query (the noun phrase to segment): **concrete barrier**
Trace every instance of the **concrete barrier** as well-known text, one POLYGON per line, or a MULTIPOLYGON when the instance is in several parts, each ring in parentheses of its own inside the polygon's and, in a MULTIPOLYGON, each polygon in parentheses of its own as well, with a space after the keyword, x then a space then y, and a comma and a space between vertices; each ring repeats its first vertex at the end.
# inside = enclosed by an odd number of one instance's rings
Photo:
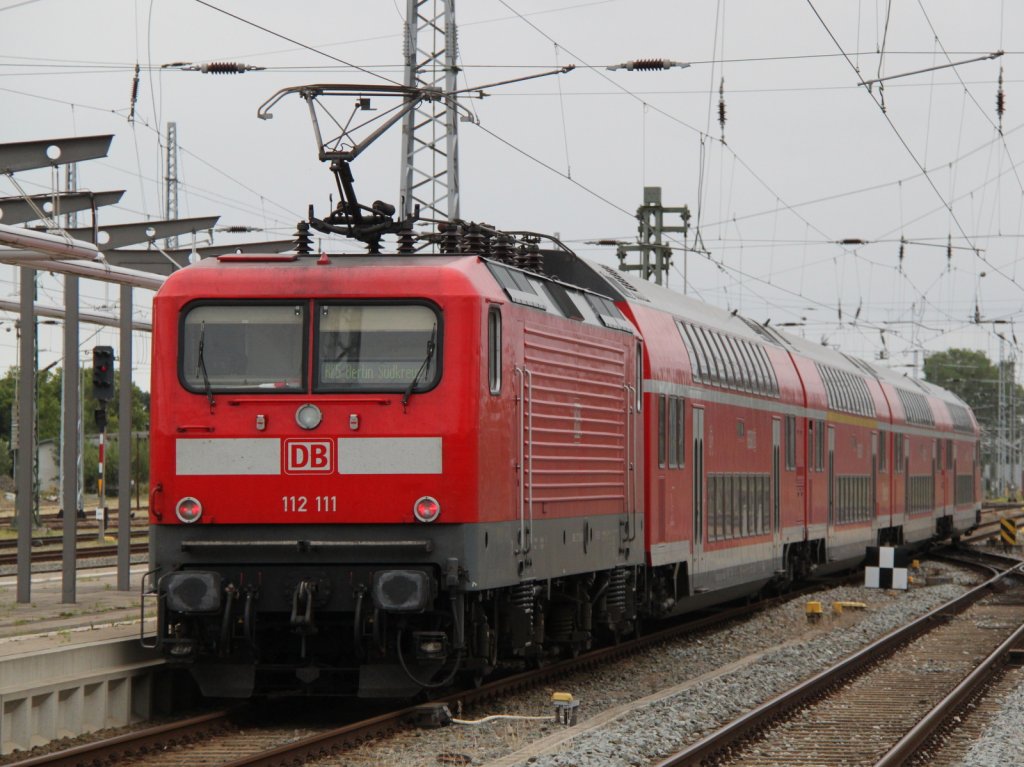
POLYGON ((34 652, 0 658, 0 756, 35 747, 63 737, 73 737, 105 728, 122 726, 148 720, 155 710, 169 710, 173 693, 173 684, 160 684, 166 673, 163 660, 153 651, 143 649, 135 638, 48 648, 34 652))

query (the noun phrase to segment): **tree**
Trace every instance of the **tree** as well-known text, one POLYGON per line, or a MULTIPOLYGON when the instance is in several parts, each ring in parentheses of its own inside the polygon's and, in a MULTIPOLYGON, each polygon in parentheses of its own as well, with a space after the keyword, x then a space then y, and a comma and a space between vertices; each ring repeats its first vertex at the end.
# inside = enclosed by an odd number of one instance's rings
POLYGON ((999 382, 999 368, 983 352, 967 349, 955 348, 929 355, 924 361, 924 376, 926 380, 956 394, 973 410, 980 425, 987 429, 994 428, 998 416, 999 382))
MULTIPOLYGON (((1015 434, 1014 442, 1024 434, 1024 389, 1016 383, 1015 365, 1011 360, 996 365, 984 353, 965 349, 951 349, 928 356, 924 362, 925 379, 958 395, 973 411, 982 429, 981 444, 982 462, 999 470, 998 464, 1016 466, 1019 460, 1015 454, 1017 447, 1006 442, 1015 434), (1004 392, 1007 421, 999 422, 1000 379, 1004 382, 1004 392), (1009 413, 1016 413, 1016 423, 1009 424, 1009 413), (1000 433, 1000 427, 1012 426, 1012 431, 1000 433)), ((1002 488, 997 488, 997 493, 1001 493, 1002 488)))
MULTIPOLYGON (((62 369, 40 371, 37 375, 37 395, 36 404, 39 440, 54 439, 59 443, 60 433, 62 382, 62 369)), ((0 473, 10 476, 12 450, 17 446, 11 444, 14 408, 18 390, 19 368, 11 366, 0 380, 0 452, 0 473)), ((100 404, 92 397, 92 379, 87 365, 81 371, 83 403, 83 427, 87 444, 84 454, 86 485, 95 489, 95 479, 97 472, 97 451, 88 447, 89 439, 98 433, 94 415, 100 404)), ((149 394, 132 384, 132 429, 137 432, 149 430, 149 394)), ((107 407, 108 419, 106 430, 108 435, 116 434, 120 425, 117 401, 119 394, 119 380, 115 380, 115 398, 107 407)), ((111 490, 116 489, 116 455, 107 450, 107 480, 111 490)), ((148 479, 148 444, 142 452, 140 474, 148 479)), ((133 474, 135 444, 133 444, 133 474)))

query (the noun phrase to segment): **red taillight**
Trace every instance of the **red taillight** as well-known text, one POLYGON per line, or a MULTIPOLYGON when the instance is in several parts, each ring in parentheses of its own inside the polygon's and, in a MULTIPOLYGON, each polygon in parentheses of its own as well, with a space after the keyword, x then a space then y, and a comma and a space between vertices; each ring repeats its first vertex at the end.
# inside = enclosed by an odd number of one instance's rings
POLYGON ((202 504, 195 498, 191 497, 181 498, 176 507, 176 515, 181 522, 188 524, 198 521, 202 515, 202 504))
POLYGON ((417 500, 414 506, 414 516, 419 521, 425 523, 433 522, 439 517, 441 509, 437 500, 429 496, 424 496, 417 500))

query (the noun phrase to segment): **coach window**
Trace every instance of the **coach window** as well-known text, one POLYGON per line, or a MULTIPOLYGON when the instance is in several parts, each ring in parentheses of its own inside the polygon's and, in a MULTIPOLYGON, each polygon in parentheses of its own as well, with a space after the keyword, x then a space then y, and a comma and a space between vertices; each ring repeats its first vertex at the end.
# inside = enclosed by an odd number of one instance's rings
POLYGON ((879 448, 878 457, 879 471, 883 473, 887 471, 887 450, 888 432, 879 431, 878 450, 879 448))
POLYGON ((715 350, 710 341, 710 333, 705 331, 703 327, 694 326, 695 334, 703 350, 705 357, 709 364, 708 368, 709 378, 707 383, 720 383, 722 374, 721 369, 721 363, 715 350))
POLYGON ((677 397, 668 397, 668 468, 682 468, 685 464, 684 418, 685 412, 685 400, 677 397))
POLYGON ((742 389, 742 381, 743 375, 734 341, 730 336, 722 335, 722 339, 731 371, 731 377, 730 384, 732 388, 742 389))
POLYGON ((666 400, 666 395, 663 394, 658 396, 658 463, 660 468, 665 468, 666 464, 666 445, 667 423, 666 400))
POLYGON ((712 344, 719 369, 720 376, 719 385, 726 387, 730 386, 733 377, 731 364, 727 356, 724 343, 720 335, 713 331, 709 331, 708 336, 712 344))
POLYGON ((747 353, 752 377, 752 391, 759 394, 763 395, 767 394, 767 383, 764 379, 764 375, 757 352, 757 347, 753 344, 748 342, 744 342, 745 349, 747 353))
POLYGON ((732 337, 723 335, 722 339, 732 372, 731 377, 730 384, 733 388, 742 389, 742 384, 743 374, 735 342, 732 337))
POLYGON ((322 392, 367 391, 420 393, 431 389, 441 380, 442 338, 439 312, 426 303, 323 303, 316 304, 314 390, 322 392))
POLYGON ((488 311, 488 370, 489 390, 491 394, 499 394, 501 390, 502 374, 502 341, 500 308, 493 306, 488 311))
POLYGON ((760 383, 759 372, 753 360, 753 351, 750 343, 744 340, 738 340, 737 342, 740 347, 741 354, 743 358, 745 373, 746 390, 755 393, 763 393, 760 383))
POLYGON ((669 397, 668 402, 668 468, 678 468, 679 464, 678 448, 678 444, 676 432, 677 429, 676 424, 677 414, 679 410, 680 400, 675 397, 669 397))
POLYGON ((179 373, 185 388, 193 392, 271 390, 275 392, 305 391, 304 362, 306 307, 300 304, 275 304, 269 303, 227 304, 197 303, 185 310, 181 326, 179 373))

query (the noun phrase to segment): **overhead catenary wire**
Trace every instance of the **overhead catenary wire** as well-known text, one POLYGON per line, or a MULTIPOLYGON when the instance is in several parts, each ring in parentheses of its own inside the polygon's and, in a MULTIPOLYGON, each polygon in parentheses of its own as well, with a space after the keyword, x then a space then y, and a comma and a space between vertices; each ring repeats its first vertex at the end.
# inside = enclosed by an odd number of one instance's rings
MULTIPOLYGON (((744 208, 748 211, 757 206, 751 205, 749 199, 737 210, 734 210, 731 201, 723 204, 720 198, 718 205, 719 217, 726 225, 731 222, 731 226, 738 232, 747 214, 741 212, 744 208)), ((738 234, 734 235, 737 239, 736 242, 728 242, 722 239, 716 241, 721 247, 730 247, 737 243, 742 247, 745 245, 752 248, 760 247, 757 240, 757 231, 747 231, 749 227, 744 227, 743 235, 751 235, 755 238, 744 242, 742 236, 738 234)), ((781 209, 778 203, 774 203, 770 212, 779 223, 779 236, 776 238, 782 248, 782 243, 787 241, 785 238, 787 233, 786 229, 785 220, 786 216, 781 216, 781 221, 779 212, 781 209)), ((886 57, 890 59, 886 64, 886 68, 890 71, 894 71, 895 65, 891 57, 897 54, 890 49, 896 41, 894 32, 890 29, 890 38, 886 47, 886 57)), ((938 237, 937 227, 929 226, 918 227, 918 230, 912 234, 920 235, 924 233, 938 237)), ((968 227, 968 233, 973 237, 977 237, 979 232, 978 227, 973 225, 973 221, 964 220, 968 227)), ((802 228, 807 230, 803 241, 812 242, 815 238, 814 233, 810 231, 809 224, 805 222, 802 228)), ((569 99, 571 92, 567 87, 558 98, 563 99, 562 105, 566 105, 564 99, 569 99)), ((711 217, 711 209, 710 207, 705 211, 704 222, 705 227, 709 226, 708 222, 711 217)), ((787 196, 793 196, 792 189, 787 189, 784 185, 780 185, 779 189, 787 196)), ((717 190, 709 187, 709 192, 712 200, 716 194, 721 198, 721 189, 717 190)), ((750 267, 754 262, 754 258, 748 258, 746 262, 740 262, 740 267, 750 267)), ((979 221, 983 222, 987 221, 988 215, 988 211, 992 209, 989 204, 984 215, 979 221)), ((743 167, 734 157, 732 171, 734 175, 737 166, 743 167)), ((507 96, 518 98, 519 93, 509 93, 505 94, 495 94, 503 97, 507 96)), ((960 233, 955 233, 956 238, 963 242, 967 241, 961 238, 960 233)), ((866 246, 860 250, 864 253, 872 252, 866 246)), ((717 232, 723 237, 729 237, 728 232, 717 232)), ((720 55, 716 57, 719 61, 725 61, 725 58, 720 55)), ((568 131, 563 129, 563 143, 568 131)), ((571 175, 576 175, 578 169, 573 168, 571 175)), ((800 241, 800 236, 791 238, 796 241, 800 241)), ((842 54, 829 54, 833 58, 842 54)), ((741 192, 744 184, 737 187, 741 192)), ((920 236, 913 238, 918 241, 922 238, 920 236)), ((966 164, 965 167, 965 172, 962 177, 966 178, 966 164)), ((1001 263, 1001 260, 997 258, 995 263, 1001 263)), ((777 196, 773 196, 772 200, 773 204, 777 196)), ((262 205, 262 197, 257 206, 262 205)), ((844 298, 844 303, 848 303, 848 299, 844 298)), ((894 24, 893 29, 900 29, 894 24)), ((845 232, 838 232, 835 234, 845 234, 845 232)), ((705 96, 707 92, 701 89, 705 96)), ((969 134, 965 133, 965 140, 969 134)), ((912 215, 917 212, 911 210, 912 215)), ((876 238, 870 242, 877 242, 876 238)), ((149 82, 156 85, 151 79, 149 82)), ((714 171, 712 171, 712 179, 714 176, 714 171)), ((628 205, 623 205, 623 207, 631 207, 628 205)), ((567 41, 572 45, 572 40, 567 41)), ((735 92, 730 88, 730 93, 735 92)), ((884 3, 881 9, 885 9, 884 3)), ((892 91, 888 96, 892 97, 892 91)), ((767 177, 772 178, 771 173, 767 177)), ((994 231, 991 227, 988 231, 994 231)), ((741 179, 744 174, 740 174, 741 179)), ((581 4, 585 6, 590 4, 581 4)), ((517 17, 508 17, 512 19, 517 17)), ((546 157, 546 155, 542 154, 540 155, 546 157)), ((953 194, 949 197, 955 197, 953 194)), ((881 255, 876 252, 875 255, 881 255)), ((556 162, 556 166, 560 164, 556 162)), ((928 167, 926 163, 924 167, 928 167)), ((826 239, 822 236, 822 240, 826 239)), ((823 247, 830 247, 826 245, 823 247)))
MULTIPOLYGON (((964 228, 952 207, 935 183, 928 172, 893 122, 884 108, 884 103, 880 102, 869 92, 872 99, 880 109, 883 117, 907 153, 918 167, 925 178, 948 212, 952 220, 965 239, 970 240, 964 228)), ((806 0, 809 6, 837 47, 843 53, 842 47, 815 7, 812 0, 806 0)), ((1012 276, 1007 274, 978 253, 978 257, 1024 293, 1024 286, 1017 282, 1012 276)), ((843 56, 856 73, 856 67, 847 54, 843 56)))
MULTIPOLYGON (((1013 165, 1013 159, 1009 147, 1002 135, 1002 112, 998 116, 998 123, 991 118, 967 87, 959 73, 954 66, 954 73, 964 90, 966 96, 971 99, 982 115, 999 134, 1001 138, 1001 143, 1004 151, 1013 165)), ((925 19, 934 36, 936 42, 949 62, 951 57, 942 44, 937 32, 922 2, 918 0, 918 4, 925 19)), ((1014 174, 1022 194, 1024 194, 1024 183, 1014 168, 1014 174)), ((1002 67, 1000 67, 999 80, 999 94, 1002 95, 1002 67)), ((997 103, 997 111, 1001 104, 997 103)))
MULTIPOLYGON (((777 192, 760 177, 734 150, 726 145, 727 149, 747 172, 753 178, 783 204, 787 210, 806 223, 810 223, 801 215, 793 210, 777 192)), ((531 21, 520 14, 505 0, 498 0, 500 4, 507 8, 514 13, 539 34, 551 43, 560 45, 561 49, 578 60, 585 66, 591 66, 588 62, 558 42, 531 21)), ((663 110, 652 105, 651 108, 671 120, 702 136, 706 136, 714 140, 706 131, 702 131, 677 117, 663 110)), ((648 103, 601 71, 595 70, 598 75, 642 103, 648 103)), ((824 236, 824 232, 818 227, 811 224, 812 228, 824 236)), ((618 209, 623 210, 616 205, 618 209)))
POLYGON ((306 44, 233 13, 204 0, 193 0, 195 2, 269 34, 284 40, 312 52, 382 80, 393 85, 402 85, 402 83, 366 68, 351 63, 317 48, 306 44))

